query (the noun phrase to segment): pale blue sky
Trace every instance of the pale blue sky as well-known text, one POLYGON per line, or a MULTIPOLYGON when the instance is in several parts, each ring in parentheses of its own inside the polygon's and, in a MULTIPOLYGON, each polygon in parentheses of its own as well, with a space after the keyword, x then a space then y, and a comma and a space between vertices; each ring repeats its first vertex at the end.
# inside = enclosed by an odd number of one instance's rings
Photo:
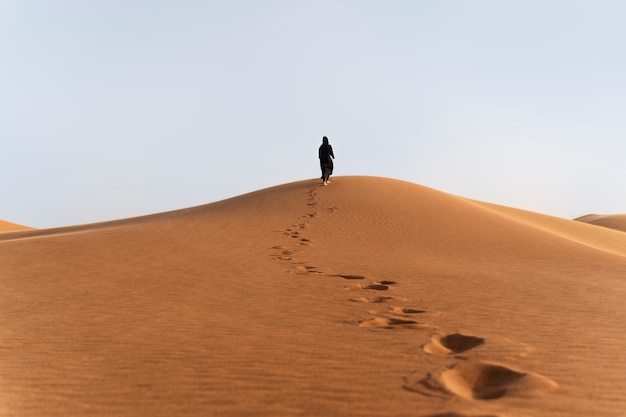
POLYGON ((568 218, 590 213, 626 213, 626 193, 621 191, 626 172, 626 2, 594 0, 322 1, 78 0, 0 0, 0 109, 1 177, 0 219, 42 228, 87 223, 148 214, 208 203, 271 186, 320 176, 316 152, 324 134, 336 150, 336 175, 373 175, 402 179, 461 196, 568 218))

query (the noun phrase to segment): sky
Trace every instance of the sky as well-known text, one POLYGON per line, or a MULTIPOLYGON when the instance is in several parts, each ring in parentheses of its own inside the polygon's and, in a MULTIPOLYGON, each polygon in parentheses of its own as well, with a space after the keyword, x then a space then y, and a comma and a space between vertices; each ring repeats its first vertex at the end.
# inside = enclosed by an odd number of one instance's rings
POLYGON ((587 214, 626 213, 626 194, 621 190, 626 173, 626 39, 626 2, 598 0, 421 0, 209 1, 193 0, 0 0, 0 219, 43 229, 139 216, 210 203, 276 185, 320 177, 317 150, 325 134, 335 151, 335 175, 369 175, 400 179, 464 197, 570 219, 587 214))

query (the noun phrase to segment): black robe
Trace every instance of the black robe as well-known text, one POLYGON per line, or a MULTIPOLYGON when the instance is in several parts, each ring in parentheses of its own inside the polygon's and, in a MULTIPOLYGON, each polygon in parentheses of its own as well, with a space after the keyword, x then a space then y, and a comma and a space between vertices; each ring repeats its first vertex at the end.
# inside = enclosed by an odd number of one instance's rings
POLYGON ((318 153, 320 161, 320 166, 322 173, 322 177, 324 172, 324 166, 325 164, 329 165, 330 169, 330 174, 332 174, 333 168, 333 161, 334 155, 332 147, 330 144, 322 144, 319 148, 318 153))

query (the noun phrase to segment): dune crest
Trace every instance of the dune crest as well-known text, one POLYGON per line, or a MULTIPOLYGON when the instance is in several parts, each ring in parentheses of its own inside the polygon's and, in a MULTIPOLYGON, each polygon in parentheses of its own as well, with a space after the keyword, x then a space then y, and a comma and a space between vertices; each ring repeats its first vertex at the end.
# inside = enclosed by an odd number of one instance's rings
POLYGON ((620 231, 626 232, 626 214, 601 215, 591 214, 574 219, 577 221, 599 226, 620 231))
POLYGON ((26 230, 32 230, 32 228, 27 226, 24 226, 19 224, 8 222, 9 221, 0 220, 0 233, 5 232, 15 231, 26 230))

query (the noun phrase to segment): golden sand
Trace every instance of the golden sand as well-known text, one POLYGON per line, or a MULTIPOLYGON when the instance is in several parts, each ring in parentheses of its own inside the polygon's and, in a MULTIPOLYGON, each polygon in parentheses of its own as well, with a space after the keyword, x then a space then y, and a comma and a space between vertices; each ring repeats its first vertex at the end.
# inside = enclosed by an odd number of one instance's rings
POLYGON ((0 416, 404 416, 619 416, 626 410, 626 319, 626 232, 462 198, 407 182, 373 177, 336 177, 328 187, 316 179, 286 184, 199 207, 131 219, 65 228, 0 233, 0 416))
POLYGON ((1 220, 0 221, 0 233, 5 232, 12 231, 27 230, 31 230, 32 228, 25 226, 5 221, 1 220))

